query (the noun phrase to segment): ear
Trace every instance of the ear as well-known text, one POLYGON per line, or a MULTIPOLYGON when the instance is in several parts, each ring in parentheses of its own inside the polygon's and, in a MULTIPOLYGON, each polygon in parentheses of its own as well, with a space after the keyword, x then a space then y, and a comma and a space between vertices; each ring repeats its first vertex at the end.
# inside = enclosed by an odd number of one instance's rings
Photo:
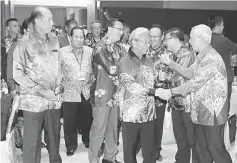
POLYGON ((112 27, 108 27, 108 33, 111 33, 112 27))
POLYGON ((10 32, 10 27, 9 26, 6 28, 8 32, 9 30, 10 32))

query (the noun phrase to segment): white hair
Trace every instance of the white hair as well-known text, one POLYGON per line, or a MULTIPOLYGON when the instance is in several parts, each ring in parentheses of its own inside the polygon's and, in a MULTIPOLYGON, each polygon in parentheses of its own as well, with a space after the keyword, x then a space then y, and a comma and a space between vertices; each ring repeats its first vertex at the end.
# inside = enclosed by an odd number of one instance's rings
POLYGON ((149 35, 149 30, 147 28, 143 27, 139 27, 135 29, 131 32, 129 39, 129 41, 131 44, 133 39, 134 40, 138 39, 143 36, 145 35, 149 35))
POLYGON ((194 37, 198 37, 200 38, 204 41, 209 44, 211 43, 212 31, 207 25, 201 24, 200 25, 194 26, 191 31, 192 34, 196 36, 194 37))

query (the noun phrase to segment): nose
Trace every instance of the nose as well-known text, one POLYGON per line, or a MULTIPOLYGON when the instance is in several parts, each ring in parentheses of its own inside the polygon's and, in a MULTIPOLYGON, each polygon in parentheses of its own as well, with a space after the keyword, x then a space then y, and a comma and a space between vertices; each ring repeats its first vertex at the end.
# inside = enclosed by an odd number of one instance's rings
POLYGON ((53 27, 54 23, 52 19, 51 18, 50 25, 52 25, 53 27))

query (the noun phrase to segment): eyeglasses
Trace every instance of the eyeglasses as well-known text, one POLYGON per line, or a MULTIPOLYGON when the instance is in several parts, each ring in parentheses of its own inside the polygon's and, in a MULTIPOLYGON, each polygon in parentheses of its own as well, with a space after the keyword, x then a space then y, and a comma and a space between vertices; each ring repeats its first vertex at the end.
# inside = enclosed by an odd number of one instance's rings
POLYGON ((161 38, 161 36, 150 36, 151 39, 156 39, 161 38))
POLYGON ((146 45, 150 45, 151 44, 150 41, 143 41, 139 39, 136 40, 140 42, 141 42, 146 45))
POLYGON ((111 28, 115 28, 120 31, 123 31, 123 28, 119 28, 114 26, 111 28))
POLYGON ((92 27, 92 29, 97 30, 101 30, 101 27, 92 27))

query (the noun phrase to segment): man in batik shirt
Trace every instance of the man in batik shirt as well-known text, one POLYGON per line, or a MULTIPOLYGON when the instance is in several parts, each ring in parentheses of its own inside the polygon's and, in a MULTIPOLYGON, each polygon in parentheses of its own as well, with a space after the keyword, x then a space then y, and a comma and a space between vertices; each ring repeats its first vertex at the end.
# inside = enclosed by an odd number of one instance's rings
POLYGON ((116 85, 118 85, 117 68, 117 62, 121 56, 125 55, 125 50, 118 41, 119 41, 123 33, 123 23, 116 19, 111 19, 108 24, 108 31, 106 36, 100 41, 96 45, 93 52, 93 73, 96 80, 93 84, 91 91, 91 102, 93 106, 93 123, 91 129, 90 141, 89 150, 89 157, 90 163, 99 163, 99 152, 103 141, 105 140, 105 145, 103 163, 117 163, 115 156, 116 156, 117 152, 117 142, 118 110, 117 106, 112 105, 114 100, 113 96, 116 91, 116 85))
POLYGON ((154 101, 154 97, 150 96, 147 96, 148 89, 154 87, 154 75, 153 62, 151 58, 146 55, 150 45, 149 35, 149 31, 147 28, 139 27, 132 32, 130 36, 129 40, 131 47, 127 55, 122 58, 119 63, 118 70, 120 85, 121 89, 119 93, 119 99, 120 115, 122 122, 122 128, 124 159, 125 163, 136 163, 136 150, 137 142, 140 141, 141 143, 143 159, 143 163, 156 163, 155 144, 155 123, 156 115, 154 101))
POLYGON ((124 28, 123 35, 121 38, 122 45, 124 46, 127 51, 129 50, 130 46, 129 42, 128 42, 130 34, 130 28, 128 24, 127 23, 123 23, 124 28))
POLYGON ((86 45, 92 48, 94 48, 97 42, 99 42, 104 36, 104 34, 102 34, 102 23, 101 25, 100 21, 97 20, 91 23, 91 33, 87 33, 85 43, 86 45))
POLYGON ((62 106, 63 110, 63 116, 64 124, 63 122, 65 143, 67 150, 66 154, 69 156, 73 155, 78 146, 78 142, 77 137, 78 122, 81 123, 80 126, 82 130, 82 141, 85 145, 85 147, 89 148, 89 137, 90 129, 92 121, 92 110, 89 99, 90 99, 90 89, 92 82, 93 78, 92 69, 92 48, 83 45, 85 36, 83 30, 79 27, 74 27, 71 31, 70 37, 71 41, 71 45, 64 47, 60 49, 60 63, 59 67, 61 72, 61 80, 62 78, 61 86, 61 90, 64 89, 63 96, 63 102, 62 106))
MULTIPOLYGON (((152 59, 154 63, 155 72, 155 76, 157 76, 157 78, 155 78, 155 85, 154 85, 156 88, 161 87, 165 87, 167 84, 163 81, 167 80, 161 76, 163 72, 164 76, 172 75, 172 71, 167 67, 163 64, 160 64, 160 56, 165 53, 166 53, 172 57, 174 58, 173 53, 167 52, 167 48, 166 50, 162 44, 164 36, 164 31, 163 27, 157 24, 153 24, 151 28, 149 33, 151 44, 149 48, 148 54, 152 59)), ((160 97, 155 97, 155 103, 157 119, 156 120, 156 159, 161 162, 163 158, 162 159, 161 152, 162 148, 161 146, 163 131, 163 127, 165 112, 165 101, 159 98, 160 97)))
POLYGON ((1 71, 2 73, 1 78, 7 81, 7 74, 6 76, 7 70, 7 62, 8 52, 10 48, 13 43, 13 42, 17 41, 19 33, 20 33, 20 29, 18 21, 16 18, 11 18, 6 21, 6 28, 8 32, 8 36, 4 38, 1 40, 2 44, 1 49, 1 71))
MULTIPOLYGON (((172 113, 173 130, 177 145, 178 149, 175 158, 177 163, 189 163, 191 155, 191 148, 192 150, 192 155, 193 163, 196 158, 196 153, 194 147, 194 127, 191 121, 190 116, 190 96, 185 97, 179 97, 175 96, 177 97, 173 97, 174 103, 171 103, 172 113)), ((172 28, 166 32, 164 42, 168 50, 174 53, 177 58, 176 63, 177 63, 184 67, 189 67, 193 63, 195 59, 195 55, 189 48, 184 45, 184 32, 180 29, 176 28, 172 28)), ((170 88, 180 86, 188 80, 184 78, 177 73, 170 79, 170 88)))
POLYGON ((188 68, 186 68, 170 60, 168 57, 162 56, 162 62, 166 63, 171 68, 184 77, 190 80, 178 87, 166 90, 158 89, 156 95, 164 99, 169 99, 171 96, 180 95, 186 96, 191 94, 191 117, 192 121, 195 125, 195 132, 197 140, 198 152, 198 162, 207 163, 212 163, 213 161, 216 163, 232 163, 231 157, 225 147, 224 142, 224 127, 228 117, 228 109, 227 86, 227 73, 224 61, 219 53, 215 49, 211 47, 212 30, 207 26, 202 24, 192 28, 190 35, 190 42, 194 51, 198 52, 195 62, 188 68))
POLYGON ((52 26, 53 24, 52 15, 48 8, 40 7, 36 7, 30 16, 33 24, 33 31, 25 36, 17 42, 17 44, 13 52, 13 78, 20 86, 20 98, 19 109, 23 110, 24 121, 23 122, 24 127, 23 144, 23 163, 40 163, 41 157, 41 136, 43 127, 48 134, 47 148, 49 155, 49 161, 52 163, 61 163, 62 161, 59 154, 60 136, 60 110, 61 104, 60 95, 56 96, 55 92, 58 74, 58 69, 59 45, 57 37, 51 33, 52 26))

